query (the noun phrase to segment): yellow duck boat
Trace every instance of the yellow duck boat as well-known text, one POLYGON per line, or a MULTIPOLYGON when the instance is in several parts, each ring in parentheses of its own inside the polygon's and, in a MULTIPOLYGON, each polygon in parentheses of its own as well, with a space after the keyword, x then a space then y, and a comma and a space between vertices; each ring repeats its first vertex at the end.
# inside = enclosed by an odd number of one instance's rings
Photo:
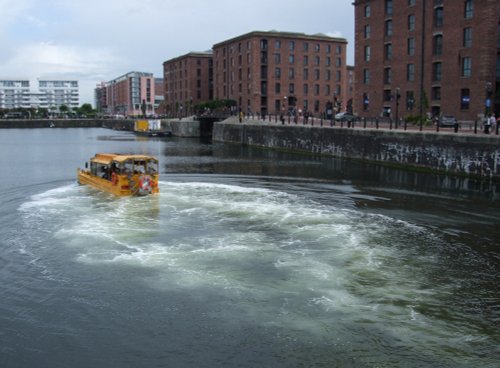
POLYGON ((158 160, 152 156, 144 155, 127 155, 103 153, 99 153, 90 159, 90 169, 87 162, 84 169, 77 169, 78 183, 88 185, 96 189, 108 192, 118 196, 132 196, 154 194, 159 193, 158 182, 159 177, 158 168, 158 160))

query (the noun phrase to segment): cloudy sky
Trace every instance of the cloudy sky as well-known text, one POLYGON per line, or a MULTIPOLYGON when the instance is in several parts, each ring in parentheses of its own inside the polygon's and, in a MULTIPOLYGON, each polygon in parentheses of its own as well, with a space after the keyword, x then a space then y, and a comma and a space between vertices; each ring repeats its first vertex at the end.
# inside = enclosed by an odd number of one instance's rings
POLYGON ((80 85, 80 103, 90 103, 94 106, 93 93, 95 85, 101 81, 109 81, 132 70, 154 73, 155 77, 162 77, 162 62, 192 51, 207 51, 214 44, 254 30, 264 31, 276 30, 310 34, 321 33, 348 39, 348 63, 353 64, 354 38, 354 10, 351 0, 310 0, 306 2, 290 0, 256 0, 250 1, 222 0, 26 0, 0 0, 0 79, 29 79, 33 81, 37 78, 76 79, 80 85))

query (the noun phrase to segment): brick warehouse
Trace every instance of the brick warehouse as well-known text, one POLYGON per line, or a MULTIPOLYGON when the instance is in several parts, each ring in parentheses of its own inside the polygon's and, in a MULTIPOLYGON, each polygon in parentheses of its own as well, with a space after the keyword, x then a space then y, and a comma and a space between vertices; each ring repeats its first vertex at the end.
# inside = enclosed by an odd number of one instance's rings
POLYGON ((335 38, 324 35, 308 35, 297 33, 255 31, 213 45, 214 73, 214 99, 233 99, 244 112, 258 113, 262 114, 301 110, 319 114, 331 109, 335 101, 345 110, 347 103, 347 78, 346 54, 347 40, 340 38, 335 38))
POLYGON ((500 2, 496 0, 356 0, 353 4, 355 8, 355 74, 354 109, 359 115, 367 117, 381 116, 402 117, 447 114, 455 115, 458 120, 474 120, 483 114, 494 112, 500 113, 500 39, 499 34, 500 12, 500 2))
POLYGON ((171 59, 163 63, 164 83, 164 109, 166 114, 175 115, 179 114, 183 115, 192 113, 193 106, 201 102, 205 102, 213 99, 213 69, 212 65, 213 61, 211 52, 189 52, 191 53, 171 59))

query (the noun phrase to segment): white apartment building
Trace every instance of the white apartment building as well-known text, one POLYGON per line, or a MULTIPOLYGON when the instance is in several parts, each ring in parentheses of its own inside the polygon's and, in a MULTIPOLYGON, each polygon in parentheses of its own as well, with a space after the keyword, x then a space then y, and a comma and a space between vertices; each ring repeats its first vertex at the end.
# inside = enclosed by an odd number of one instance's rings
POLYGON ((72 80, 38 80, 38 87, 40 102, 41 103, 40 107, 51 109, 52 108, 58 108, 62 105, 65 105, 71 109, 79 107, 79 92, 78 81, 72 80))
POLYGON ((79 92, 78 81, 74 80, 37 80, 38 88, 36 91, 31 90, 31 84, 30 80, 5 79, 0 81, 0 108, 4 109, 27 108, 45 108, 49 110, 57 110, 61 105, 65 105, 71 109, 79 107, 79 92))
POLYGON ((30 107, 30 80, 0 80, 0 108, 7 109, 20 108, 18 107, 26 108, 30 107))

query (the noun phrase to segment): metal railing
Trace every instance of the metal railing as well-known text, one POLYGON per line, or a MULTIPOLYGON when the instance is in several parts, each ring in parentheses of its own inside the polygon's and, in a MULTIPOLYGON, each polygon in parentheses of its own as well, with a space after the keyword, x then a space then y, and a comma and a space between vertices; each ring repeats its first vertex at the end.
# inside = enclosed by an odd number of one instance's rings
POLYGON ((335 127, 357 129, 377 129, 407 131, 430 131, 452 133, 484 134, 499 135, 500 124, 498 123, 493 126, 486 127, 481 121, 465 121, 459 122, 453 126, 444 127, 434 123, 409 122, 402 118, 397 121, 394 119, 381 117, 379 118, 358 118, 354 120, 336 120, 333 118, 286 114, 248 114, 243 117, 242 121, 252 121, 278 125, 296 125, 326 127, 335 127))

